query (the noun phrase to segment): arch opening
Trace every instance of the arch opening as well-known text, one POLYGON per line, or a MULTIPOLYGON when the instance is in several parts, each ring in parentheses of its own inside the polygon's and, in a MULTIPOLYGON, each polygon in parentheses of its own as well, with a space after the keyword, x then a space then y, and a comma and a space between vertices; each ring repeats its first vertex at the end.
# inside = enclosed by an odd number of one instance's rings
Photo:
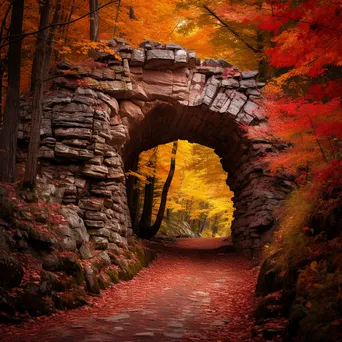
POLYGON ((138 223, 142 216, 145 201, 151 201, 151 224, 155 221, 162 199, 162 190, 171 167, 170 162, 172 157, 175 157, 175 170, 172 182, 167 195, 167 201, 162 223, 156 236, 163 237, 231 237, 231 225, 233 221, 234 205, 232 199, 234 194, 226 184, 228 174, 222 168, 219 157, 210 148, 183 140, 179 140, 176 154, 172 155, 173 143, 165 144, 140 153, 137 170, 128 172, 128 185, 133 186, 128 193, 129 204, 131 212, 133 230, 137 229, 138 223), (152 186, 152 198, 145 192, 150 190, 152 186))

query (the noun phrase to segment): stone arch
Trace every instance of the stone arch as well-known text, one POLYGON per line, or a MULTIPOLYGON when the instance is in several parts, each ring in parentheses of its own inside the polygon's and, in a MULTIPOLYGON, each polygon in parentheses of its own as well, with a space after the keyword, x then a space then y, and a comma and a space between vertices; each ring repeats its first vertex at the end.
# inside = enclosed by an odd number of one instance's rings
POLYGON ((143 151, 168 142, 179 139, 186 140, 213 148, 215 152, 220 158, 223 169, 229 173, 227 183, 234 192, 234 204, 236 208, 235 217, 232 227, 232 236, 235 247, 249 255, 260 249, 270 238, 274 224, 273 211, 289 190, 284 190, 280 179, 270 176, 268 166, 264 163, 259 161, 260 156, 266 152, 271 152, 275 149, 270 142, 262 141, 251 141, 245 137, 243 128, 230 116, 224 116, 220 113, 211 111, 207 105, 203 105, 191 107, 181 104, 174 104, 164 101, 159 101, 139 103, 142 107, 137 108, 126 102, 121 105, 122 112, 120 116, 125 117, 128 106, 143 113, 136 122, 131 116, 128 125, 129 139, 126 143, 124 151, 124 160, 127 171, 131 168, 136 157, 143 151))
MULTIPOLYGON (((134 157, 144 150, 177 139, 184 139, 213 148, 220 158, 224 170, 229 172, 228 184, 235 193, 234 203, 237 209, 232 229, 233 242, 236 248, 250 254, 260 249, 270 237, 274 223, 273 211, 294 185, 289 179, 271 177, 268 166, 259 159, 266 152, 278 153, 278 147, 266 140, 251 140, 244 135, 243 125, 263 126, 267 122, 259 107, 262 97, 260 90, 264 84, 258 82, 256 71, 242 72, 225 61, 208 59, 202 62, 194 54, 175 44, 161 45, 147 40, 136 50, 118 40, 108 44, 122 57, 121 61, 113 54, 99 54, 96 63, 76 65, 61 63, 45 100, 41 132, 40 171, 42 182, 49 183, 49 177, 59 182, 62 192, 60 200, 64 203, 73 203, 81 209, 80 214, 93 238, 101 237, 119 245, 125 245, 132 232, 126 197, 124 169, 129 169, 134 157)), ((27 140, 29 128, 27 124, 29 105, 22 104, 23 114, 18 138, 27 140)))

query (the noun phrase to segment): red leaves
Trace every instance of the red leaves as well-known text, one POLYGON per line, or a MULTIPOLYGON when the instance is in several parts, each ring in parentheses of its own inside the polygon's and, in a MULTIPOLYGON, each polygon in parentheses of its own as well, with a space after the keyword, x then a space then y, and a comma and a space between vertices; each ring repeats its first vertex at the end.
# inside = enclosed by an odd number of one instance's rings
POLYGON ((222 239, 183 239, 171 247, 152 244, 159 250, 158 259, 131 281, 120 283, 102 292, 100 297, 92 297, 86 298, 90 305, 78 309, 62 312, 51 317, 42 317, 16 327, 1 327, 0 333, 3 341, 26 340, 39 340, 48 341, 52 336, 56 337, 56 332, 61 331, 71 340, 79 340, 81 331, 83 336, 93 337, 105 335, 119 341, 131 340, 134 335, 149 328, 156 333, 155 341, 159 336, 162 341, 164 331, 171 331, 167 324, 174 320, 181 322, 186 332, 183 341, 195 341, 199 340, 214 341, 251 341, 250 330, 253 323, 254 294, 257 272, 247 259, 232 254, 220 256, 215 248, 222 246, 222 239), (122 322, 106 322, 106 319, 124 312, 130 318, 122 322), (123 326, 123 330, 114 330, 117 325, 123 326), (72 325, 83 326, 75 329, 72 325))

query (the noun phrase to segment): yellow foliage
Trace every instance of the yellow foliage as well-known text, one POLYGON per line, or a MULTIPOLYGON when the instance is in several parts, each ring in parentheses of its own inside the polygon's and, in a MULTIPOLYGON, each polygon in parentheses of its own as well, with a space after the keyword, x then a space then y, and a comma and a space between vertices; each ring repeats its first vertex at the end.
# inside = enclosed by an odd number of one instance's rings
MULTIPOLYGON (((218 236, 226 236, 230 235, 230 227, 233 220, 233 215, 234 209, 232 199, 234 194, 225 183, 227 178, 227 173, 223 171, 218 157, 212 149, 196 144, 192 144, 187 141, 180 140, 178 145, 178 149, 176 157, 176 171, 168 194, 167 209, 179 218, 191 221, 208 219, 207 231, 204 231, 204 235, 212 236, 211 229, 214 225, 218 236)), ((135 176, 139 179, 139 187, 142 189, 146 183, 148 177, 156 176, 154 211, 154 215, 157 212, 160 200, 160 192, 169 171, 172 147, 172 143, 170 143, 148 151, 141 153, 139 161, 139 168, 138 173, 130 172, 129 174, 135 176)))

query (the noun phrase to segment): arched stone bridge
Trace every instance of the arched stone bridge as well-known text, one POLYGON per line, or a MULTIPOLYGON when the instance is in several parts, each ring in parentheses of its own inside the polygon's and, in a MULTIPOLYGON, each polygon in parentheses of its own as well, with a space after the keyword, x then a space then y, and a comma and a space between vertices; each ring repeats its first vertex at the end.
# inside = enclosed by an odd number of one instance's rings
MULTIPOLYGON (((242 125, 263 126, 266 120, 258 104, 262 99, 260 91, 264 84, 258 82, 256 71, 241 72, 225 61, 209 59, 201 62, 193 52, 189 52, 174 44, 162 45, 148 41, 143 42, 139 49, 134 49, 117 40, 109 44, 121 55, 122 61, 112 55, 103 53, 98 55, 96 62, 79 65, 61 63, 52 84, 50 93, 46 94, 41 132, 40 163, 40 182, 49 188, 48 183, 58 184, 48 193, 65 203, 72 203, 80 208, 79 215, 83 218, 94 245, 101 249, 111 248, 114 244, 125 245, 127 236, 133 234, 127 204, 124 170, 128 170, 140 152, 177 139, 183 139, 213 148, 221 159, 222 167, 230 174, 227 183, 234 192, 235 218, 232 228, 232 236, 235 247, 248 253, 258 250, 269 240, 275 222, 272 212, 295 186, 290 179, 271 177, 267 165, 258 159, 266 152, 278 153, 277 147, 267 140, 251 140, 244 135, 242 125)), ((23 116, 20 128, 20 139, 27 139, 29 129, 29 105, 23 105, 23 116)))

